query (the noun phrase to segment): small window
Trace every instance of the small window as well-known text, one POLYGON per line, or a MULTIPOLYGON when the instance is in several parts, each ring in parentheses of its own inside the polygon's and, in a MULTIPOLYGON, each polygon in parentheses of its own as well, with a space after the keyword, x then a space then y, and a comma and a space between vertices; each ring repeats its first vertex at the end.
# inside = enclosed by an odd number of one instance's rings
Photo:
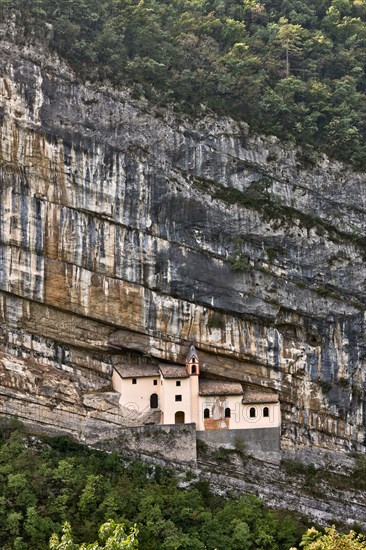
POLYGON ((192 366, 192 374, 196 374, 196 366, 192 366))
POLYGON ((265 417, 269 417, 269 409, 268 407, 264 407, 263 412, 263 416, 265 417))
POLYGON ((181 381, 176 381, 176 385, 177 387, 181 386, 181 381))
POLYGON ((195 363, 196 361, 195 357, 192 358, 192 363, 195 363))
POLYGON ((153 385, 156 386, 158 382, 157 380, 153 380, 153 385))
POLYGON ((182 400, 182 395, 175 395, 175 401, 177 402, 181 402, 182 400))
POLYGON ((135 378, 132 379, 132 384, 137 384, 137 379, 135 378))
POLYGON ((231 410, 230 408, 226 408, 225 411, 225 418, 231 418, 231 410))
POLYGON ((210 418, 210 412, 208 408, 205 408, 204 411, 204 416, 205 420, 206 418, 210 418))
POLYGON ((255 418, 256 416, 256 409, 253 407, 251 407, 250 410, 250 418, 255 418))

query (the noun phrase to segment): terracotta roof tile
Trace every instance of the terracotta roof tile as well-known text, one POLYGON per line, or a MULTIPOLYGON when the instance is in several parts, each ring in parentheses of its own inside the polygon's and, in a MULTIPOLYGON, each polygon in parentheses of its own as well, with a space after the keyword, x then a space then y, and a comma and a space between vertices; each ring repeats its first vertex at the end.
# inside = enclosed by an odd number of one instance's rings
POLYGON ((130 378, 153 377, 159 377, 159 367, 156 365, 146 364, 138 365, 122 364, 113 366, 121 378, 130 378))
POLYGON ((210 380, 200 380, 199 385, 199 394, 203 396, 215 395, 219 396, 226 395, 242 395, 243 393, 242 385, 237 382, 233 382, 210 380))
POLYGON ((187 370, 185 366, 176 365, 164 364, 159 364, 160 371, 163 377, 166 378, 185 378, 189 377, 187 370))
POLYGON ((244 388, 244 393, 242 401, 244 403, 274 403, 279 401, 279 396, 274 392, 268 389, 263 388, 259 387, 257 388, 252 386, 244 388))

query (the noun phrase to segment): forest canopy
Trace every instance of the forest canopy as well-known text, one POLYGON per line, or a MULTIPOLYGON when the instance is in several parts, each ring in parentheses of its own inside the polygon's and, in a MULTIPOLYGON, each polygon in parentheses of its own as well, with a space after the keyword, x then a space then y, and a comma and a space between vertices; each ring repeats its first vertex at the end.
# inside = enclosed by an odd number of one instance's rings
POLYGON ((86 549, 98 539, 98 526, 106 523, 99 539, 125 540, 127 548, 136 548, 138 531, 138 547, 142 550, 277 550, 289 548, 299 542, 305 529, 304 523, 293 514, 269 511, 255 495, 244 495, 240 498, 225 499, 210 492, 208 483, 183 472, 179 477, 174 471, 136 461, 124 460, 116 453, 104 453, 77 444, 65 436, 43 439, 25 434, 1 423, 0 417, 0 538, 2 550, 47 550, 52 535, 51 548, 78 549, 81 542, 86 549), (178 487, 183 482, 185 489, 178 487))
POLYGON ((286 550, 357 549, 366 548, 366 537, 351 531, 347 533, 337 532, 333 526, 323 533, 314 528, 306 530, 304 518, 297 514, 284 511, 270 511, 257 496, 247 494, 230 498, 213 494, 207 481, 196 476, 194 472, 166 469, 112 453, 95 450, 79 444, 66 436, 52 437, 27 435, 21 423, 4 415, 0 420, 0 538, 2 550, 96 550, 121 548, 147 550, 286 550))
POLYGON ((131 86, 136 96, 142 95, 162 105, 171 104, 175 109, 195 112, 205 106, 220 114, 225 114, 249 123, 253 130, 275 135, 302 146, 308 161, 313 160, 314 152, 320 150, 335 158, 352 163, 358 169, 366 169, 366 150, 364 146, 366 130, 366 88, 365 73, 366 43, 366 0, 55 0, 0 0, 1 13, 4 20, 13 12, 29 37, 51 35, 50 45, 66 59, 82 78, 111 82, 114 86, 131 86))

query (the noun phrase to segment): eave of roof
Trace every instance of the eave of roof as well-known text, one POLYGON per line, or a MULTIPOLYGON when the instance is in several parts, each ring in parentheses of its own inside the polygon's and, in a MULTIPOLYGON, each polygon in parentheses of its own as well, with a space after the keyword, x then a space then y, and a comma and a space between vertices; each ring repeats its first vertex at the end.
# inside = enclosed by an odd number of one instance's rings
POLYGON ((252 389, 245 389, 242 401, 243 404, 260 403, 275 403, 279 401, 279 397, 277 393, 260 390, 256 390, 252 389))
POLYGON ((113 367, 121 378, 132 378, 155 377, 159 377, 159 367, 156 365, 147 364, 141 365, 136 365, 120 364, 113 367))
POLYGON ((189 375, 185 366, 166 364, 159 364, 159 368, 163 378, 187 378, 190 376, 189 375))
POLYGON ((200 380, 199 385, 199 395, 204 396, 214 396, 237 395, 243 395, 243 390, 241 384, 236 382, 218 381, 214 380, 200 380))

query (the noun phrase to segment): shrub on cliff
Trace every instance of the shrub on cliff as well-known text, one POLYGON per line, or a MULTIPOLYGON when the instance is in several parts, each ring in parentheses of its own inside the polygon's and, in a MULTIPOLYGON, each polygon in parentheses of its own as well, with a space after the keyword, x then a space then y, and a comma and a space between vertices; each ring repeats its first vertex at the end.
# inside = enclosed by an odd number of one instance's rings
POLYGON ((3 440, 3 441, 8 440, 11 434, 16 431, 20 432, 24 430, 22 423, 18 419, 14 417, 0 416, 0 441, 3 440))

